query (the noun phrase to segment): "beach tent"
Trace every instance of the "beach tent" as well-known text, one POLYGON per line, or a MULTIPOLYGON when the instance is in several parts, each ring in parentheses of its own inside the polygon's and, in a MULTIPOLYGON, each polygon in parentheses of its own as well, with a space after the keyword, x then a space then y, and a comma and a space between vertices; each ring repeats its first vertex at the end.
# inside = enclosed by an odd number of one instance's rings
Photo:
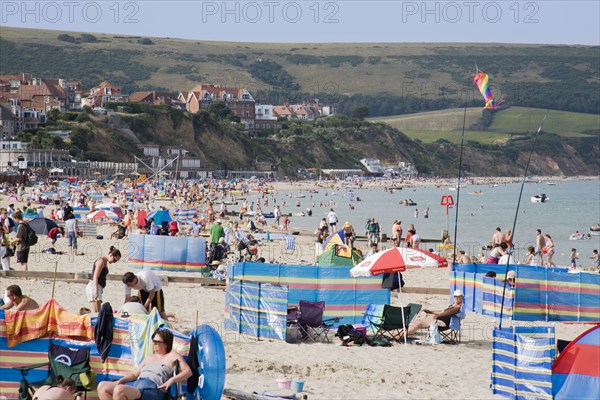
POLYGON ((47 235, 50 230, 55 227, 58 227, 57 223, 47 218, 35 218, 28 222, 28 224, 34 231, 38 235, 47 235))
POLYGON ((552 392, 554 399, 597 399, 600 395, 600 324, 588 330, 571 342, 560 354, 552 366, 552 392))
POLYGON ((153 218, 155 223, 159 225, 163 222, 167 222, 171 221, 171 218, 168 210, 158 210, 153 212, 148 215, 148 219, 153 218))
POLYGON ((317 266, 352 266, 358 263, 363 258, 355 249, 350 252, 344 251, 340 251, 344 246, 334 245, 327 250, 318 257, 317 262, 317 266))
POLYGON ((323 250, 325 251, 327 250, 334 245, 345 245, 345 235, 343 229, 340 230, 335 232, 334 232, 327 237, 324 241, 323 244, 323 250))

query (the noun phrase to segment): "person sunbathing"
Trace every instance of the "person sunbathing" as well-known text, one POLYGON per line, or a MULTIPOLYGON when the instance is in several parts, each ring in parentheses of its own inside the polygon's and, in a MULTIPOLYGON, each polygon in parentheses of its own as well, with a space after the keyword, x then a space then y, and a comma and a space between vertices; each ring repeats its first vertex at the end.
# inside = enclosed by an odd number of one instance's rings
POLYGON ((38 304, 34 299, 22 294, 21 288, 17 285, 12 285, 7 287, 6 294, 8 302, 0 307, 0 309, 9 310, 14 307, 14 310, 19 311, 32 310, 40 308, 38 304))
POLYGON ((435 310, 423 309, 426 314, 430 314, 431 316, 416 319, 409 324, 407 332, 409 337, 410 336, 420 329, 429 329, 429 326, 435 323, 442 328, 446 328, 450 326, 450 320, 452 316, 458 314, 461 310, 464 298, 462 290, 458 289, 454 291, 454 303, 452 304, 444 310, 436 311, 435 310))
POLYGON ((43 385, 35 392, 33 396, 33 400, 63 400, 74 399, 75 394, 77 389, 75 383, 72 379, 66 378, 59 376, 57 380, 57 386, 53 387, 49 385, 43 385))
POLYGON ((179 353, 172 350, 173 342, 173 335, 168 329, 163 329, 156 332, 152 337, 154 349, 154 354, 146 358, 135 371, 114 382, 104 381, 98 385, 98 393, 100 400, 132 400, 144 398, 144 400, 161 400, 165 398, 165 393, 171 385, 180 382, 185 382, 192 374, 190 367, 179 353), (174 376, 175 363, 179 363, 180 372, 174 376))

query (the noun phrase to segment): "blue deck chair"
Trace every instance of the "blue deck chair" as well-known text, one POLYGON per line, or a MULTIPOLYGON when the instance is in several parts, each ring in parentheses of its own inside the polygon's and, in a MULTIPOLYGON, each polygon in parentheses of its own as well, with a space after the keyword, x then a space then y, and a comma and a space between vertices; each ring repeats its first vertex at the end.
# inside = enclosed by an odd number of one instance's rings
POLYGON ((442 328, 438 328, 438 332, 439 332, 442 338, 442 343, 455 344, 459 344, 461 340, 461 321, 465 318, 466 314, 464 310, 464 302, 460 311, 456 315, 451 316, 450 323, 449 327, 442 328))

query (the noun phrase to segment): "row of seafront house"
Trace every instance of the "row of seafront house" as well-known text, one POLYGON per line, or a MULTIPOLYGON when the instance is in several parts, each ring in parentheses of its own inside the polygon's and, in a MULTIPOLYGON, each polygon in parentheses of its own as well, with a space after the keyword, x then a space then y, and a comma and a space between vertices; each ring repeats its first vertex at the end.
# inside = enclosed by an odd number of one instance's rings
MULTIPOLYGON (((48 113, 55 109, 63 112, 80 111, 87 105, 97 114, 108 114, 107 110, 102 107, 109 103, 140 103, 156 105, 166 105, 193 113, 206 108, 213 102, 222 100, 240 120, 246 132, 252 134, 264 130, 281 128, 283 119, 312 120, 320 116, 333 115, 332 106, 322 106, 316 101, 293 105, 285 104, 281 106, 258 104, 247 89, 210 84, 198 85, 187 92, 171 93, 151 91, 126 94, 120 88, 105 81, 87 91, 83 89, 81 82, 62 79, 35 78, 29 72, 16 75, 0 75, 0 172, 52 172, 57 175, 75 176, 86 178, 118 174, 131 175, 160 173, 167 176, 179 178, 202 178, 212 176, 213 172, 203 166, 200 159, 188 156, 187 149, 169 146, 138 145, 145 158, 129 163, 89 162, 74 161, 66 150, 29 148, 27 143, 15 140, 16 133, 46 126, 48 113)), ((263 162, 256 162, 253 168, 246 171, 228 171, 227 175, 232 177, 257 176, 274 177, 276 166, 263 162)), ((48 133, 69 140, 70 131, 59 130, 48 133)))
MULTIPOLYGON (((16 75, 0 75, 0 172, 24 172, 28 170, 43 176, 51 172, 57 175, 86 178, 115 175, 161 174, 174 178, 204 178, 213 176, 213 172, 204 167, 199 159, 190 156, 185 148, 144 144, 138 145, 145 159, 137 159, 130 163, 75 161, 66 150, 29 148, 27 143, 14 140, 16 133, 25 130, 37 129, 46 125, 48 112, 55 109, 63 112, 80 111, 87 105, 96 113, 103 114, 110 113, 103 107, 109 103, 139 103, 157 105, 164 105, 194 113, 207 108, 211 103, 221 100, 239 119, 249 134, 271 129, 280 129, 284 120, 310 121, 322 116, 334 115, 335 111, 332 106, 320 104, 317 100, 295 104, 272 105, 258 104, 247 89, 210 84, 197 85, 188 92, 173 93, 152 91, 123 94, 121 88, 105 81, 87 91, 83 89, 81 82, 62 79, 35 78, 29 72, 16 75)), ((227 177, 247 177, 252 176, 275 177, 277 166, 270 163, 257 161, 252 169, 241 171, 227 171, 227 177)), ((48 133, 69 140, 70 131, 48 131, 48 133)))

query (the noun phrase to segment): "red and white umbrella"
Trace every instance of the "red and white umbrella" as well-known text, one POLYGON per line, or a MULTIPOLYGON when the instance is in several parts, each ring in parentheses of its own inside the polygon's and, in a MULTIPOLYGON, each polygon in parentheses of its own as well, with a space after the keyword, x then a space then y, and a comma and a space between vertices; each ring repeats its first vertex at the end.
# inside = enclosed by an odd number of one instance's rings
POLYGON ((429 268, 427 267, 439 268, 448 266, 448 261, 443 257, 424 250, 402 247, 393 247, 384 251, 376 253, 366 258, 351 269, 350 273, 352 277, 367 276, 374 276, 386 273, 391 273, 402 272, 409 268, 429 268))
POLYGON ((87 219, 119 219, 119 216, 115 213, 109 210, 99 210, 91 213, 87 215, 87 219))
MULTIPOLYGON (((408 268, 434 267, 447 267, 448 263, 446 259, 440 256, 424 250, 411 248, 399 247, 393 247, 387 250, 373 254, 354 266, 350 271, 351 277, 372 276, 376 276, 385 273, 399 273, 404 271, 408 268)), ((401 309, 404 332, 404 343, 407 344, 406 326, 404 326, 405 317, 402 305, 402 294, 401 285, 399 285, 399 298, 401 305, 401 309)), ((399 276, 399 283, 401 281, 399 276)))

